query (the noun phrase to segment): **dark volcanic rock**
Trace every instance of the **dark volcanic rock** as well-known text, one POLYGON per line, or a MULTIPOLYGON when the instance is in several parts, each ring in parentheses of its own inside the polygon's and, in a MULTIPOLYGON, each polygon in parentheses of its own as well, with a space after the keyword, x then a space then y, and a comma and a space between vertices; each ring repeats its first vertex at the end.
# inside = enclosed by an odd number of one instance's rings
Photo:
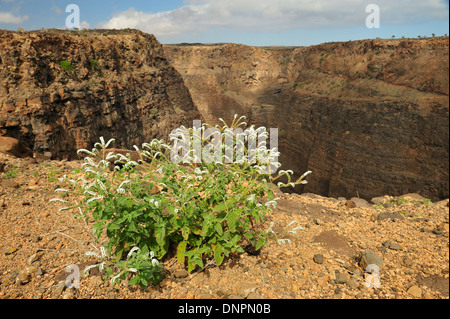
POLYGON ((34 32, 19 32, 0 31, 0 135, 13 137, 37 154, 42 154, 49 158, 76 157, 76 150, 83 148, 92 148, 102 135, 107 140, 114 137, 116 141, 113 147, 129 149, 135 144, 139 146, 156 138, 167 140, 170 132, 181 125, 192 126, 192 120, 201 118, 181 77, 165 58, 163 48, 153 35, 134 30, 109 31, 105 30, 82 31, 78 32, 68 31, 47 30, 34 32))
POLYGON ((310 169, 313 173, 307 177, 308 184, 299 186, 294 190, 299 193, 308 192, 330 197, 359 197, 367 200, 387 194, 394 196, 420 191, 421 195, 434 201, 449 197, 449 76, 448 36, 430 39, 366 40, 323 44, 309 47, 289 48, 260 48, 231 44, 211 46, 164 46, 166 54, 183 77, 200 112, 212 120, 222 117, 229 122, 234 113, 248 116, 248 123, 279 129, 280 161, 285 169, 292 169, 298 177, 310 169))

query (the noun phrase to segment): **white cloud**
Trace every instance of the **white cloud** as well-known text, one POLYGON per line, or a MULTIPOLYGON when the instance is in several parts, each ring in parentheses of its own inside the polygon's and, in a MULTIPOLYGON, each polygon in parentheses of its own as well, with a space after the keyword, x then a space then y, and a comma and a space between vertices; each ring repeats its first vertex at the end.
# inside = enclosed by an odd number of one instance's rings
POLYGON ((54 13, 58 15, 62 15, 63 14, 63 10, 55 4, 53 2, 51 9, 54 13))
MULTIPOLYGON (((116 14, 108 21, 98 24, 99 28, 119 29, 124 28, 135 28, 155 35, 160 38, 172 38, 188 34, 197 34, 215 27, 240 30, 267 31, 275 31, 301 28, 305 29, 318 28, 334 28, 342 26, 365 26, 365 20, 368 14, 365 10, 367 5, 374 2, 373 0, 278 0, 187 0, 182 7, 169 11, 155 13, 139 11, 133 8, 116 14)), ((448 10, 445 1, 437 0, 425 0, 412 4, 406 0, 376 0, 377 4, 381 10, 381 24, 398 24, 416 22, 421 20, 448 19, 448 10)))
POLYGON ((22 16, 18 16, 13 14, 9 12, 0 12, 0 23, 9 24, 19 24, 29 19, 29 16, 26 15, 22 16))
POLYGON ((90 29, 90 24, 88 22, 84 21, 83 20, 80 24, 80 29, 90 29))

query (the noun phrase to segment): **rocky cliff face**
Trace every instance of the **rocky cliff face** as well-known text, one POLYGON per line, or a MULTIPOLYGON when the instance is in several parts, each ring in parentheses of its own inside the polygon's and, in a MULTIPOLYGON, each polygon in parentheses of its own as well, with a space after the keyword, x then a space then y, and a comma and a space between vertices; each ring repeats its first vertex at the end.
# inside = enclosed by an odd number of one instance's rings
POLYGON ((45 154, 54 158, 74 157, 78 148, 91 148, 100 136, 116 139, 115 147, 127 148, 147 142, 154 138, 166 138, 171 130, 181 125, 188 125, 200 117, 179 73, 167 62, 161 45, 154 36, 133 30, 112 31, 102 30, 73 32, 69 31, 45 30, 34 32, 14 32, 0 31, 0 135, 16 138, 26 147, 38 154, 45 154))
POLYGON ((183 77, 199 110, 209 122, 214 123, 218 117, 229 119, 236 113, 247 115, 251 123, 279 129, 279 140, 282 165, 300 174, 308 170, 314 171, 308 178, 309 184, 298 188, 297 192, 311 192, 327 196, 362 197, 367 199, 385 194, 399 195, 410 192, 419 193, 434 200, 448 197, 449 193, 449 53, 449 42, 447 37, 428 39, 371 40, 328 44, 297 48, 258 48, 232 44, 205 46, 164 46, 166 55, 183 77))

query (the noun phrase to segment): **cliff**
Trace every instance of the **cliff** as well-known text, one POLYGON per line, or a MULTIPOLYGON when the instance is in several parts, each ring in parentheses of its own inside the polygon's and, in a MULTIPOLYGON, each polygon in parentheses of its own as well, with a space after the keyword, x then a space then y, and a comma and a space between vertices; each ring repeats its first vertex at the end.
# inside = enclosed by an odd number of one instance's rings
POLYGON ((162 46, 153 36, 134 30, 113 31, 109 30, 75 31, 46 30, 20 33, 0 30, 0 135, 18 139, 23 146, 33 151, 35 155, 42 154, 52 158, 73 158, 77 149, 93 147, 100 137, 116 139, 115 147, 127 148, 147 142, 154 138, 166 138, 172 129, 182 125, 188 125, 199 116, 181 76, 166 60, 162 46))
POLYGON ((367 199, 385 194, 398 195, 415 192, 434 200, 447 198, 449 193, 449 79, 449 41, 447 37, 424 39, 372 40, 324 44, 308 47, 251 47, 233 44, 217 45, 165 45, 164 49, 169 60, 182 75, 196 105, 204 117, 212 124, 219 117, 230 119, 235 113, 247 115, 251 123, 279 129, 279 140, 282 164, 300 174, 308 170, 314 171, 308 178, 309 183, 295 190, 335 197, 348 197, 360 196, 367 199))

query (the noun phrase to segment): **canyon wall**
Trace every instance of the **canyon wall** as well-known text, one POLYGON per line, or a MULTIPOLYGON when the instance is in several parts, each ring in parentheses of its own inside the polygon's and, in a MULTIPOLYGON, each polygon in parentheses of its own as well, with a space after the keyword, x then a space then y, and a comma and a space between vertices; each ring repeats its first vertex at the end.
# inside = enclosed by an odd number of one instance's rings
POLYGON ((398 195, 414 192, 435 200, 449 197, 449 46, 448 37, 422 39, 370 40, 325 44, 308 47, 251 47, 235 44, 213 45, 164 45, 166 56, 182 75, 196 105, 206 121, 215 125, 219 116, 229 121, 234 114, 247 115, 250 123, 279 129, 280 160, 284 169, 293 169, 297 176, 308 170, 313 170, 306 185, 297 187, 296 192, 310 192, 328 196, 360 197, 368 199, 385 194, 398 195))
POLYGON ((200 116, 180 75, 166 60, 162 46, 154 36, 134 30, 113 31, 109 30, 75 31, 48 30, 24 32, 0 31, 0 135, 18 139, 22 145, 36 154, 43 154, 50 158, 76 158, 76 150, 83 148, 92 148, 101 136, 116 139, 115 147, 131 149, 134 144, 138 146, 155 138, 167 138, 171 130, 182 125, 188 125, 200 116))

